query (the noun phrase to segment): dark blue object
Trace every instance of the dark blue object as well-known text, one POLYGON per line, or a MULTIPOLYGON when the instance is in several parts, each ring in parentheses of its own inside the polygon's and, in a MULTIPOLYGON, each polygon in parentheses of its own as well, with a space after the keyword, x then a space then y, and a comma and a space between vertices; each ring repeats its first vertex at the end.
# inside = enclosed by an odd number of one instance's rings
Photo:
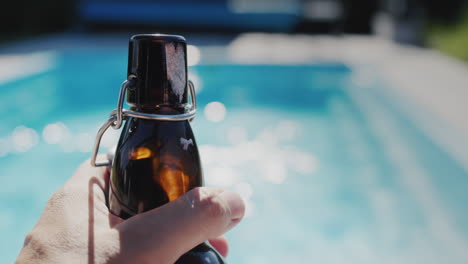
POLYGON ((117 24, 130 24, 181 27, 186 28, 208 28, 219 29, 252 30, 286 31, 290 30, 300 21, 299 10, 296 12, 285 11, 257 12, 243 12, 239 13, 235 12, 231 9, 226 1, 219 1, 209 0, 197 1, 175 0, 170 2, 160 1, 116 1, 94 0, 83 0, 80 5, 79 12, 81 17, 84 22, 92 23, 117 24))

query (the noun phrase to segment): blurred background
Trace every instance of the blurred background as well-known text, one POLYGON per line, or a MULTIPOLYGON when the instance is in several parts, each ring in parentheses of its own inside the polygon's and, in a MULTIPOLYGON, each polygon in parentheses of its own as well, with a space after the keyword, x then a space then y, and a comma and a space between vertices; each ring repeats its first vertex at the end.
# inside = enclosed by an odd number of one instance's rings
POLYGON ((89 32, 130 31, 134 29, 165 30, 174 30, 192 32, 213 32, 222 34, 258 31, 269 32, 320 34, 377 34, 381 33, 398 42, 431 47, 435 48, 459 57, 466 58, 466 39, 467 9, 465 0, 449 0, 445 1, 427 0, 363 0, 358 3, 348 0, 204 0, 200 1, 180 0, 170 2, 162 0, 117 1, 99 0, 86 0, 64 1, 53 0, 37 1, 22 0, 4 3, 0 27, 2 35, 0 40, 4 42, 41 35, 60 32, 89 32))
MULTIPOLYGON (((128 39, 132 34, 157 32, 184 35, 188 42, 189 76, 196 85, 199 110, 193 127, 199 145, 207 184, 237 190, 247 202, 246 219, 227 235, 231 245, 230 263, 468 263, 468 103, 468 2, 464 0, 197 0, 140 0, 136 1, 110 0, 41 1, 18 0, 3 3, 0 20, 0 258, 2 263, 12 263, 22 246, 24 237, 33 227, 51 194, 67 180, 78 165, 89 156, 97 130, 115 106, 120 84, 126 77, 128 39)), ((116 143, 120 131, 108 131, 102 142, 102 152, 116 143)))

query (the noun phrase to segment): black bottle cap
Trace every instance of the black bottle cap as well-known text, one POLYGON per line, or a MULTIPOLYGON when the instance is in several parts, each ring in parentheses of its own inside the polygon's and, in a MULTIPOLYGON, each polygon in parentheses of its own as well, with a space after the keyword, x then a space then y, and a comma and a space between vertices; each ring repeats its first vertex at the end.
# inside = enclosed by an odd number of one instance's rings
POLYGON ((182 112, 188 100, 187 91, 187 67, 186 44, 185 38, 175 35, 153 34, 142 34, 132 36, 129 43, 128 79, 133 81, 132 85, 127 90, 127 103, 141 110, 147 109, 149 110, 161 107, 168 107, 182 112))

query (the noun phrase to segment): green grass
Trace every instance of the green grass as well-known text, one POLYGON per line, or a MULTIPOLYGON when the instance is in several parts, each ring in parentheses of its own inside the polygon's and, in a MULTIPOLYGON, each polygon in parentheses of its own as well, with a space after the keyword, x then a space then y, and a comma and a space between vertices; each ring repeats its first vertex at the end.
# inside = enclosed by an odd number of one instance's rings
POLYGON ((432 24, 429 28, 427 34, 427 43, 429 47, 439 50, 444 53, 448 55, 468 62, 468 10, 460 21, 454 24, 450 25, 436 24, 432 24))

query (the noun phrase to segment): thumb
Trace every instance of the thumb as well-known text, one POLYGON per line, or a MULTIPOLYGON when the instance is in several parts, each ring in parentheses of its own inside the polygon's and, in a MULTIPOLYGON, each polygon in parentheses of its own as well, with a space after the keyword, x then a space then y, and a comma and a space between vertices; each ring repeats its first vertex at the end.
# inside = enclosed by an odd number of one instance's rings
POLYGON ((138 260, 142 263, 173 263, 183 254, 202 242, 219 236, 226 232, 239 223, 243 216, 245 208, 244 203, 238 194, 230 191, 220 189, 200 187, 192 190, 175 200, 163 206, 135 216, 116 226, 120 234, 121 250, 121 256, 130 257, 133 261, 138 260))

